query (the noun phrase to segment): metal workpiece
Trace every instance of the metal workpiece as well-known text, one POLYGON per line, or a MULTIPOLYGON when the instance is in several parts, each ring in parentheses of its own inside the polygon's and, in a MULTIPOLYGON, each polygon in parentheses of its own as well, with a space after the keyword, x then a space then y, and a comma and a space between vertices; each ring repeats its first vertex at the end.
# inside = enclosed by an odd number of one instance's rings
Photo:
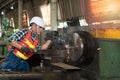
POLYGON ((74 33, 70 35, 69 36, 68 45, 66 45, 67 53, 69 53, 69 55, 71 59, 71 60, 76 61, 80 58, 81 55, 82 57, 83 49, 84 45, 82 39, 79 35, 78 33, 74 33))

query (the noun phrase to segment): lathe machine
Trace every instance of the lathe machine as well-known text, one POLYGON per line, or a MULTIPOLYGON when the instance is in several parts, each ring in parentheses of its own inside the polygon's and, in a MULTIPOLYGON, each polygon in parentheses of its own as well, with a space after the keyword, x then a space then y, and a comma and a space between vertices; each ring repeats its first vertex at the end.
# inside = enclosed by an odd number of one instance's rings
MULTIPOLYGON (((31 71, 27 72, 15 71, 1 71, 0 74, 0 80, 97 80, 98 75, 97 71, 95 71, 91 69, 87 68, 94 62, 95 62, 96 57, 95 57, 97 52, 98 46, 97 42, 93 36, 89 33, 86 31, 81 31, 67 32, 67 29, 64 29, 64 33, 61 33, 57 31, 51 31, 47 33, 46 32, 46 36, 50 36, 52 39, 52 43, 49 47, 49 49, 44 51, 40 50, 38 50, 34 56, 29 59, 28 60, 31 66, 31 71)), ((94 65, 96 64, 92 64, 93 68, 97 68, 94 65)))

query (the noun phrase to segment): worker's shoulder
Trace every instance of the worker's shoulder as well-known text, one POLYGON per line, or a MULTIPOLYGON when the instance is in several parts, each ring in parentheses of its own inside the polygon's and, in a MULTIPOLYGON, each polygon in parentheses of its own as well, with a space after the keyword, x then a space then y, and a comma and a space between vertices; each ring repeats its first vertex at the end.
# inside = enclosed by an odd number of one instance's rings
POLYGON ((28 28, 24 28, 21 30, 19 31, 22 32, 26 33, 28 30, 28 28))
POLYGON ((29 29, 27 28, 23 28, 22 31, 27 31, 29 29))

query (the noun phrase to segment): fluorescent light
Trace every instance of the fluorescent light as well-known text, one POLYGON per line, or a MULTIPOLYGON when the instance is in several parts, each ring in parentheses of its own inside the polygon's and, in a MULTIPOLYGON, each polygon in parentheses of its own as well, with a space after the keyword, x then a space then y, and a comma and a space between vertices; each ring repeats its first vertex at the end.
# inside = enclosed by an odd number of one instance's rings
POLYGON ((11 6, 10 9, 13 10, 14 8, 15 7, 11 6))
POLYGON ((4 15, 4 12, 2 10, 1 14, 4 15))

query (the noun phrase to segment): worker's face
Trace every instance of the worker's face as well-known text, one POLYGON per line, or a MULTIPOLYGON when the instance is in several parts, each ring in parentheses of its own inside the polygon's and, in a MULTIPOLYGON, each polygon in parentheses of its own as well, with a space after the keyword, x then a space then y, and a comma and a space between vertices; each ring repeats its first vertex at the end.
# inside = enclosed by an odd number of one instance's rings
POLYGON ((42 27, 35 25, 37 24, 32 24, 32 28, 34 32, 34 33, 38 35, 42 32, 43 28, 40 28, 42 27))
POLYGON ((43 28, 39 26, 37 26, 37 34, 40 35, 40 34, 43 30, 43 28))

